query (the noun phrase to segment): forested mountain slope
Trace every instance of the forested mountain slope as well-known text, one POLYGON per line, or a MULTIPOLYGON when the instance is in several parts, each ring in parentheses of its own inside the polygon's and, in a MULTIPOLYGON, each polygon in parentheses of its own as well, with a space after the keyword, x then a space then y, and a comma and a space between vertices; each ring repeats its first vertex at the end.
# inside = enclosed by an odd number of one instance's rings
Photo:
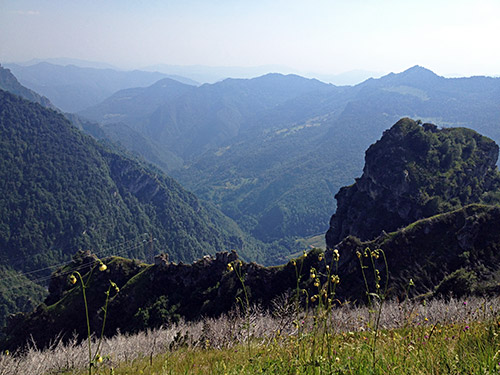
MULTIPOLYGON (((94 119, 110 124, 114 115, 126 121, 114 127, 113 139, 118 139, 122 127, 125 135, 137 132, 154 146, 149 149, 166 150, 179 158, 176 162, 164 162, 171 174, 190 190, 214 203, 249 232, 265 241, 323 233, 328 227, 328 220, 335 208, 334 196, 342 186, 349 185, 362 171, 364 150, 378 139, 381 132, 403 117, 410 117, 441 126, 465 126, 478 131, 500 143, 500 79, 483 77, 447 79, 436 75, 427 69, 416 66, 404 72, 366 81, 353 87, 338 87, 295 76, 270 75, 248 80, 228 80, 195 88, 167 100, 154 111, 148 110, 141 119, 133 118, 120 109, 119 95, 112 97, 113 105, 108 101, 85 112, 89 114, 101 111, 94 119), (179 169, 179 161, 185 165, 179 169)), ((134 102, 140 103, 144 99, 129 97, 130 108, 134 108, 134 102)))
MULTIPOLYGON (((50 273, 50 266, 66 261, 79 249, 90 249, 101 254, 120 254, 145 259, 154 245, 153 251, 166 251, 177 261, 191 261, 207 254, 222 250, 236 249, 249 258, 262 260, 255 245, 240 231, 237 225, 214 208, 198 200, 193 194, 186 191, 176 182, 159 171, 114 153, 77 129, 61 114, 1 90, 0 100, 0 257, 3 270, 1 280, 12 280, 4 285, 13 289, 18 281, 25 286, 26 281, 13 276, 12 271, 27 272, 42 270, 30 275, 32 280, 42 279, 50 273), (154 238, 154 244, 147 242, 150 238, 154 238)), ((26 305, 19 294, 19 305, 26 305)), ((8 311, 4 311, 0 323, 8 311)))
POLYGON ((289 100, 302 95, 319 90, 329 90, 334 86, 292 75, 268 74, 268 75, 248 80, 240 79, 227 79, 221 82, 194 87, 180 84, 169 80, 163 80, 145 89, 120 91, 98 105, 80 112, 80 115, 104 124, 115 122, 123 122, 140 132, 185 160, 189 160, 214 147, 218 147, 252 129, 266 127, 258 121, 262 113, 273 110, 289 100))
POLYGON ((290 101, 285 107, 307 111, 307 120, 296 115, 280 126, 271 127, 272 122, 261 120, 269 125, 266 130, 227 144, 216 150, 209 151, 183 169, 172 172, 178 180, 201 197, 209 198, 221 207, 226 213, 261 239, 272 239, 281 236, 305 236, 319 233, 327 229, 328 220, 336 206, 333 197, 342 186, 351 184, 362 171, 364 150, 379 138, 381 132, 402 118, 407 116, 444 127, 458 126, 471 128, 500 143, 500 79, 481 77, 457 79, 446 79, 420 67, 415 67, 405 72, 369 81, 351 88, 336 88, 327 93, 312 94, 290 101))

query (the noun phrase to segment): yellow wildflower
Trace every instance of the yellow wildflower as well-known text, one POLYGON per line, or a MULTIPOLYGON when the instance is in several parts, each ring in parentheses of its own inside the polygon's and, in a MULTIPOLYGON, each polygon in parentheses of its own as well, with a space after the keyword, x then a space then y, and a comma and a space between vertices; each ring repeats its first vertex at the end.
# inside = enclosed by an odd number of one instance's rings
POLYGON ((114 288, 116 293, 118 293, 120 290, 116 283, 114 283, 114 282, 110 280, 110 283, 113 288, 114 288))
POLYGON ((227 266, 227 270, 228 272, 232 272, 233 271, 233 267, 231 263, 230 262, 227 266))
POLYGON ((75 275, 71 275, 69 279, 69 280, 71 284, 75 284, 77 281, 77 277, 76 279, 75 275))
POLYGON ((107 266, 103 263, 101 263, 99 267, 99 270, 102 272, 106 270, 107 268, 107 266))
MULTIPOLYGON (((336 249, 334 249, 333 252, 333 257, 335 261, 338 261, 340 256, 339 253, 340 252, 336 249)), ((358 252, 357 251, 358 258, 360 257, 360 253, 358 252)))

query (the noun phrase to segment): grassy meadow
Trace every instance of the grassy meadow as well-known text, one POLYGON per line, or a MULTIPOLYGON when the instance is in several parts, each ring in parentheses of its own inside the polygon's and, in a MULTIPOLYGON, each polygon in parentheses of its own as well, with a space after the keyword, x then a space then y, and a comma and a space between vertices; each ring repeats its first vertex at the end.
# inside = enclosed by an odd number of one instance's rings
MULTIPOLYGON (((253 306, 247 313, 235 311, 216 319, 205 319, 190 323, 182 322, 133 335, 117 335, 102 342, 102 357, 91 369, 92 374, 280 374, 499 374, 500 370, 500 303, 499 297, 420 301, 386 302, 381 309, 344 304, 330 309, 313 308, 298 314, 286 296, 276 302, 277 307, 272 315, 253 306)), ((63 344, 55 341, 52 347, 42 350, 33 345, 17 353, 2 353, 0 357, 0 374, 88 374, 87 342, 78 343, 75 339, 63 344)))

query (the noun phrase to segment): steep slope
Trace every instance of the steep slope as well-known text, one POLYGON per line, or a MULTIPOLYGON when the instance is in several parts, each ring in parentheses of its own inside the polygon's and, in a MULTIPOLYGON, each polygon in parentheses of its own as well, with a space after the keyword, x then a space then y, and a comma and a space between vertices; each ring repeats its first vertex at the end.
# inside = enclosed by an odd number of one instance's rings
POLYGON ((76 112, 96 104, 107 98, 115 92, 127 88, 148 86, 161 79, 169 77, 194 86, 196 82, 177 76, 171 76, 157 72, 129 71, 120 71, 113 69, 102 69, 69 65, 65 66, 44 62, 26 66, 7 64, 22 84, 46 96, 59 108, 67 112, 76 112))
POLYGON ((50 273, 49 266, 68 260, 78 249, 91 248, 101 254, 119 253, 144 259, 151 250, 152 243, 146 246, 142 241, 150 238, 144 233, 149 233, 154 240, 154 249, 168 252, 174 260, 190 261, 203 255, 223 249, 237 249, 246 256, 259 259, 258 250, 246 238, 236 224, 209 205, 203 203, 173 180, 158 171, 110 151, 89 137, 82 134, 60 114, 1 90, 0 97, 0 254, 1 264, 14 270, 25 272, 40 271, 31 275, 33 280, 42 279, 50 273))
POLYGON ((45 107, 55 109, 50 100, 45 97, 41 96, 35 92, 27 88, 20 84, 16 77, 13 75, 9 69, 3 68, 0 64, 0 89, 7 91, 31 101, 40 104, 45 107))
POLYGON ((363 174, 353 185, 342 188, 335 197, 337 201, 337 210, 330 222, 330 228, 326 237, 328 246, 333 247, 349 234, 364 240, 372 239, 383 231, 392 231, 420 219, 499 195, 500 181, 500 174, 496 166, 499 149, 495 142, 469 129, 461 128, 452 128, 438 129, 435 125, 429 124, 420 125, 411 119, 406 118, 399 121, 383 134, 382 138, 370 147, 366 152, 363 174))
MULTIPOLYGON (((114 257, 103 260, 109 266, 106 271, 93 273, 88 293, 92 328, 97 331, 102 323, 103 315, 101 310, 110 278, 121 288, 117 294, 113 291, 107 314, 106 334, 134 332, 172 323, 181 318, 192 320, 228 312, 238 304, 238 298, 244 298, 241 283, 235 273, 227 269, 230 261, 245 278, 245 286, 251 303, 259 303, 263 308, 276 308, 276 298, 286 299, 283 294, 294 295, 300 275, 299 287, 308 291, 303 294, 302 306, 315 306, 309 298, 319 291, 309 276, 311 268, 315 268, 321 283, 326 284, 330 279, 325 265, 336 268, 331 249, 320 260, 318 248, 304 256, 281 266, 267 268, 251 263, 233 263, 238 259, 235 253, 220 253, 214 258, 206 257, 192 264, 174 264, 159 256, 155 265, 146 265, 114 257)), ((338 275, 340 279, 335 296, 340 301, 363 303, 366 299, 366 291, 357 253, 363 254, 367 248, 373 251, 381 248, 386 255, 389 274, 389 298, 405 298, 410 278, 415 282, 409 297, 421 295, 431 296, 461 296, 470 294, 499 295, 500 267, 500 234, 497 229, 500 224, 500 207, 473 205, 419 221, 403 229, 370 242, 362 242, 351 236, 337 246, 340 256, 338 275)), ((87 272, 98 261, 89 254, 79 254, 71 264, 57 271, 52 277, 50 298, 33 312, 12 318, 6 331, 8 339, 0 344, 0 349, 12 349, 32 339, 40 346, 47 345, 56 335, 65 341, 75 332, 83 339, 86 335, 81 287, 71 285, 67 279, 76 268, 87 272)), ((381 253, 374 262, 384 281, 387 270, 381 253)), ((369 277, 369 290, 373 291, 373 280, 369 277)))
POLYGON ((102 102, 95 106, 91 107, 79 112, 80 115, 103 124, 109 124, 121 122, 128 124, 133 128, 141 131, 148 118, 158 107, 183 95, 195 91, 196 87, 178 82, 168 78, 164 78, 147 87, 130 88, 118 91, 102 102))

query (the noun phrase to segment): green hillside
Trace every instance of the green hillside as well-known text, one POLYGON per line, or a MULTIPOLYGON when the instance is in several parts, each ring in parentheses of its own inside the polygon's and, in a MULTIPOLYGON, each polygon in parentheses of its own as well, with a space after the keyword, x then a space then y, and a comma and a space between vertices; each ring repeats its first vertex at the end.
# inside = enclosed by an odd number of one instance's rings
MULTIPOLYGON (((78 249, 91 249, 101 255, 119 254, 144 259, 152 256, 151 252, 168 252, 174 261, 191 261, 207 254, 222 250, 236 249, 249 259, 262 260, 263 255, 255 244, 240 231, 236 224, 210 205, 203 203, 173 180, 148 166, 120 156, 83 134, 59 113, 23 99, 2 90, 0 94, 0 261, 5 268, 0 279, 5 280, 15 271, 28 272, 38 271, 27 277, 33 280, 43 280, 51 271, 48 267, 69 260, 78 249), (151 237, 155 239, 151 245, 148 241, 151 237)), ((26 304, 20 293, 17 309, 22 309, 26 304)), ((10 306, 0 318, 0 324, 4 321, 6 312, 17 311, 10 306)), ((33 294, 40 295, 40 290, 33 286, 33 294)), ((9 285, 15 287, 16 280, 9 285)))
POLYGON ((125 121, 106 136, 121 141, 124 146, 142 154, 148 160, 166 169, 186 187, 202 198, 210 200, 248 232, 265 241, 314 235, 326 231, 330 217, 336 206, 334 196, 342 186, 349 185, 362 172, 364 151, 379 138, 381 132, 403 117, 411 117, 443 127, 469 127, 499 142, 500 94, 500 79, 483 77, 445 79, 424 68, 416 66, 401 73, 370 80, 352 87, 338 87, 295 76, 269 75, 253 79, 232 79, 179 92, 177 97, 170 96, 154 110, 141 104, 147 99, 153 104, 153 89, 139 89, 136 96, 121 92, 85 112, 94 119, 109 124, 115 117, 125 121), (184 166, 178 167, 169 158, 173 153, 184 166), (128 108, 123 107, 123 97, 127 97, 128 108), (128 113, 141 113, 140 119, 128 113), (167 150, 171 155, 160 155, 167 150), (145 139, 151 146, 145 148, 145 139))

